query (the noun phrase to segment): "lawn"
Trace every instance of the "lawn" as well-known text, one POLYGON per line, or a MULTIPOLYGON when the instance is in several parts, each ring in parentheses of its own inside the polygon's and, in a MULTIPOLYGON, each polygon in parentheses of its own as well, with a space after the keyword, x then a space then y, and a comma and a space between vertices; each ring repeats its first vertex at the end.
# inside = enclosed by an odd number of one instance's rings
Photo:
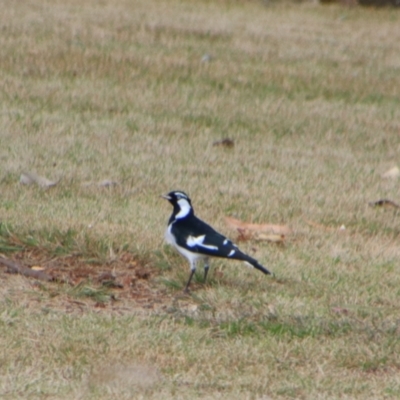
POLYGON ((400 16, 397 10, 290 2, 222 0, 66 0, 5 0, 0 15, 0 188, 0 255, 55 276, 57 281, 48 282, 9 273, 0 265, 0 396, 5 399, 37 398, 62 399, 379 399, 400 397, 400 225, 400 178, 394 169, 388 178, 385 173, 400 164, 400 16), (162 241, 172 207, 159 196, 176 188, 189 193, 197 215, 231 238, 276 275, 270 278, 237 262, 213 260, 207 284, 203 285, 200 267, 189 296, 181 292, 189 275, 188 262, 162 241), (250 223, 285 225, 291 229, 280 244, 243 236, 226 224, 226 216, 250 223), (21 174, 35 173, 56 183, 52 188, 20 184, 21 174), (385 207, 369 204, 384 199, 393 201, 385 207), (234 146, 215 145, 228 137, 234 146))

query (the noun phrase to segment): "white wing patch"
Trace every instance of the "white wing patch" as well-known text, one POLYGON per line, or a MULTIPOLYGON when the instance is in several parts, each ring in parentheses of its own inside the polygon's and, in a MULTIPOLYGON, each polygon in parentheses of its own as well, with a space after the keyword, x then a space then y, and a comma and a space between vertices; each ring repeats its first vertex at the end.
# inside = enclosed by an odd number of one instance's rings
POLYGON ((218 250, 218 248, 217 246, 209 245, 204 244, 205 235, 202 235, 197 237, 191 236, 188 237, 186 242, 189 247, 199 246, 210 250, 218 250))
POLYGON ((228 253, 228 257, 230 257, 234 255, 235 254, 235 250, 231 250, 229 254, 228 253))
POLYGON ((223 242, 223 245, 227 245, 229 242, 228 238, 227 240, 226 238, 223 242))

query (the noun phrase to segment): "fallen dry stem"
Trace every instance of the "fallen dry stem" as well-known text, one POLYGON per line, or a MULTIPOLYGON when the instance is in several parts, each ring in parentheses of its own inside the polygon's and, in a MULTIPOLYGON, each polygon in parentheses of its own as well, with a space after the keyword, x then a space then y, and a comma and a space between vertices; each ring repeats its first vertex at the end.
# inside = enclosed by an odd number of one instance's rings
POLYGON ((49 282, 55 279, 43 271, 34 270, 30 268, 24 266, 16 262, 5 258, 0 256, 0 264, 7 266, 6 272, 16 274, 20 274, 24 276, 34 278, 40 280, 49 282))

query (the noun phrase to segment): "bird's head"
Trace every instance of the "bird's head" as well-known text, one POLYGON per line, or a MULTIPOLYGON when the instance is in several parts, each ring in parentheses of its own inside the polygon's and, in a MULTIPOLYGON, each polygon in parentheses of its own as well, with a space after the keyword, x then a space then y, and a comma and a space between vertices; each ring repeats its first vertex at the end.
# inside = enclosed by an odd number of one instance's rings
POLYGON ((185 193, 181 191, 172 191, 167 194, 160 197, 162 197, 170 202, 174 208, 174 212, 175 219, 183 218, 193 212, 193 210, 189 196, 185 193))

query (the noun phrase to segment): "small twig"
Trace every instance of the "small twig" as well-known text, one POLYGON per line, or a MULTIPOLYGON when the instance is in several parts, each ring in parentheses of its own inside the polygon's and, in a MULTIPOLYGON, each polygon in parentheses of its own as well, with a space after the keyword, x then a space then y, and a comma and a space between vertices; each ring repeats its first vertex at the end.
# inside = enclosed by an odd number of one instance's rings
POLYGON ((46 281, 52 281, 55 279, 43 271, 33 270, 18 263, 5 258, 0 256, 0 263, 8 267, 7 268, 6 272, 9 273, 20 274, 24 276, 35 278, 39 280, 46 281))

